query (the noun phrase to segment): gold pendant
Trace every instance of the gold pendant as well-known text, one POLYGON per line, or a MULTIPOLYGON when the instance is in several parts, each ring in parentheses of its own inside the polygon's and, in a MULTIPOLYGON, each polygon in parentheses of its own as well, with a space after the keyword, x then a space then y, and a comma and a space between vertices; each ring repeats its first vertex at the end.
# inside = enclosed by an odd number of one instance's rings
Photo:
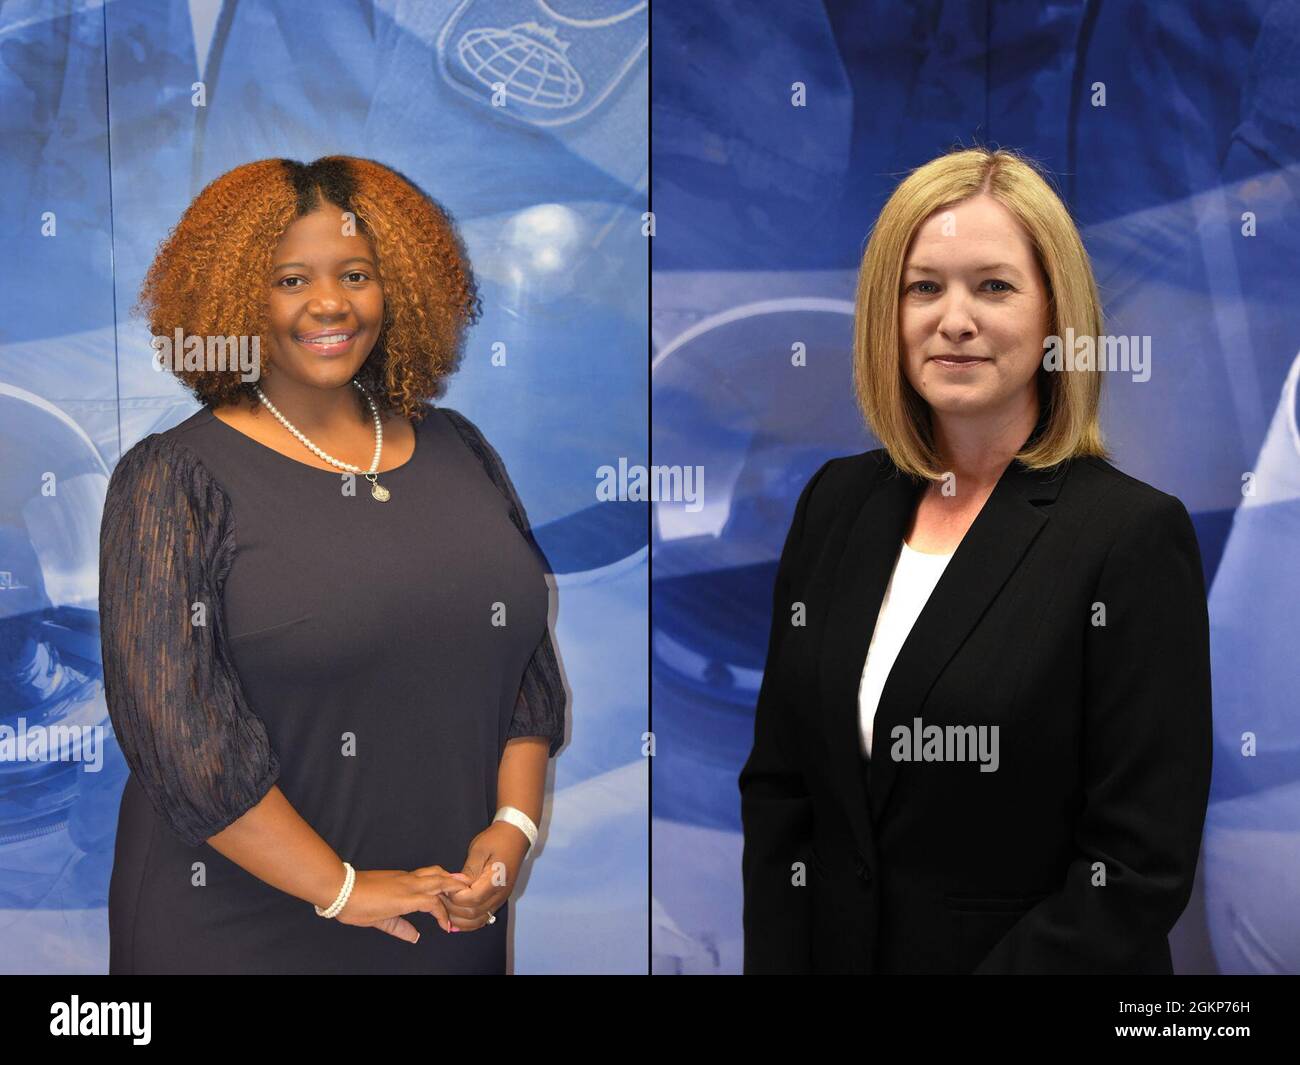
POLYGON ((383 486, 376 483, 372 483, 372 496, 378 501, 383 502, 389 500, 391 494, 389 490, 383 486))

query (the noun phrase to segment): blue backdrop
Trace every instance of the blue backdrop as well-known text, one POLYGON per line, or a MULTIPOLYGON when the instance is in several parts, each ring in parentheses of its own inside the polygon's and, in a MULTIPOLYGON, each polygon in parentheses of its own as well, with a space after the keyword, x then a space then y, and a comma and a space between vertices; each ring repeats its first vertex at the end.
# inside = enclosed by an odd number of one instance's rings
POLYGON ((1300 434, 1297 429, 1300 245, 1300 3, 1263 0, 1182 2, 950 2, 670 0, 654 7, 652 93, 654 243, 654 463, 705 466, 708 505, 656 504, 653 526, 652 660, 657 757, 654 769, 654 948, 656 972, 739 971, 741 959, 739 772, 752 742, 752 716, 763 666, 775 566, 799 490, 825 458, 879 447, 862 426, 850 386, 850 331, 855 277, 870 224, 906 172, 957 145, 1009 146, 1037 158, 1054 173, 1093 259, 1111 334, 1152 336, 1151 380, 1107 374, 1102 422, 1119 468, 1182 498, 1195 520, 1210 590, 1216 743, 1214 783, 1196 892, 1171 941, 1180 972, 1300 972, 1300 676, 1292 612, 1300 591, 1300 434), (807 367, 791 370, 792 345, 805 344, 807 367), (791 106, 794 82, 806 86, 806 107, 791 106))
POLYGON ((241 163, 271 156, 309 161, 335 152, 377 159, 409 176, 444 204, 458 220, 478 277, 485 311, 444 403, 472 418, 502 454, 555 573, 560 605, 555 637, 571 693, 571 740, 554 764, 541 847, 517 893, 512 946, 515 972, 645 972, 648 774, 639 742, 647 720, 647 510, 639 503, 596 503, 598 467, 647 459, 647 251, 640 227, 647 184, 647 10, 635 0, 337 1, 328 4, 266 0, 120 0, 111 4, 49 0, 5 6, 0 18, 0 111, 5 143, 5 195, 0 199, 5 280, 0 302, 0 741, 38 725, 89 725, 91 740, 61 759, 0 759, 0 971, 101 973, 108 967, 106 897, 125 764, 111 739, 100 682, 96 603, 98 524, 108 473, 125 448, 186 418, 197 405, 169 376, 153 372, 145 324, 127 316, 157 245, 206 182, 241 163), (490 365, 495 343, 506 343, 507 366, 490 365), (491 107, 491 84, 500 81, 507 107, 491 107), (191 103, 197 81, 206 87, 206 107, 191 103))

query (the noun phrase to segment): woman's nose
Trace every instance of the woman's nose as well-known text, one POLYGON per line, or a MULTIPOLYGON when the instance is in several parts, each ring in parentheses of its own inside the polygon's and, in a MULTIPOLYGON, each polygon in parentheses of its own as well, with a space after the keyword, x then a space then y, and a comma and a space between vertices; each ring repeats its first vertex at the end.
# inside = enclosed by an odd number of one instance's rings
POLYGON ((347 308, 348 304, 346 294, 340 289, 332 289, 328 288, 317 288, 308 307, 309 312, 324 314, 337 313, 347 308))
POLYGON ((941 335, 953 342, 976 335, 977 330, 976 324, 966 305, 966 297, 962 295, 949 295, 943 307, 938 329, 941 335))

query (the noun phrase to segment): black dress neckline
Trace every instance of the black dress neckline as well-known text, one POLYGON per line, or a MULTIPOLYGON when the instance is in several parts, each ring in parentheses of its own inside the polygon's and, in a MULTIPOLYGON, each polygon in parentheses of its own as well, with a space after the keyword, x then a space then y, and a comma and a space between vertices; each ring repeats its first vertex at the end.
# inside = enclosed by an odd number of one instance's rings
MULTIPOLYGON (((199 413, 204 419, 218 424, 231 435, 240 439, 250 446, 306 470, 337 477, 349 471, 337 469, 329 470, 317 467, 287 455, 255 439, 216 417, 213 409, 209 406, 204 406, 199 413)), ((386 470, 382 469, 376 471, 376 476, 391 476, 402 472, 413 466, 421 450, 421 435, 419 422, 411 422, 412 428, 415 435, 413 451, 408 459, 399 465, 386 470)))

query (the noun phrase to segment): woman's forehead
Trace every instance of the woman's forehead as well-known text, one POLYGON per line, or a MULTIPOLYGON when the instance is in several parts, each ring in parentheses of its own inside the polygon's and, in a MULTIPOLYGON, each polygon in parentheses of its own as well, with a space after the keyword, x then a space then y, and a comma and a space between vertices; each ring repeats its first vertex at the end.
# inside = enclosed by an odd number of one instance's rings
POLYGON ((1022 225, 1005 206, 987 196, 940 209, 930 215, 918 229, 905 263, 912 268, 933 267, 978 269, 990 265, 1021 265, 1032 257, 1032 244, 1022 225))
POLYGON ((281 237, 277 245, 277 252, 282 254, 303 252, 321 260, 321 265, 335 265, 350 256, 370 256, 372 250, 370 241, 357 224, 354 217, 335 208, 316 210, 294 220, 281 237))

